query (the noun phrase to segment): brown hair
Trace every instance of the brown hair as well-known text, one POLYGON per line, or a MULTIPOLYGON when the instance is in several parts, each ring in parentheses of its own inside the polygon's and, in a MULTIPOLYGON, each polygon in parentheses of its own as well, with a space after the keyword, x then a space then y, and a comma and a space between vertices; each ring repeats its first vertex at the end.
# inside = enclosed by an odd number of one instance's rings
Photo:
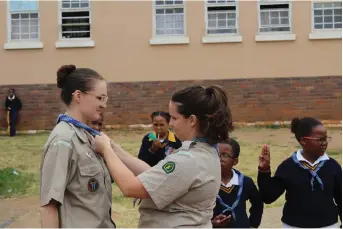
POLYGON ((226 90, 220 86, 214 85, 207 88, 200 86, 190 86, 176 93, 172 97, 172 101, 177 104, 178 112, 187 118, 194 114, 199 122, 199 137, 203 137, 207 139, 210 144, 215 144, 223 141, 228 138, 228 132, 232 131, 233 129, 231 112, 228 103, 228 96, 226 90))
POLYGON ((57 87, 62 89, 60 96, 62 100, 66 105, 70 105, 72 98, 72 94, 77 90, 84 92, 91 90, 93 86, 94 80, 105 80, 100 74, 93 70, 88 68, 78 68, 74 65, 63 65, 58 69, 57 74, 57 87))

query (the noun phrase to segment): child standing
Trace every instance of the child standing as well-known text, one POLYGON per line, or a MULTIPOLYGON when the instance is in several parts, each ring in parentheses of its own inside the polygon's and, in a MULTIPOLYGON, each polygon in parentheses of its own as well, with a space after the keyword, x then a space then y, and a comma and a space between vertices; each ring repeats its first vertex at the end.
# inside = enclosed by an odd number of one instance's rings
POLYGON ((156 111, 151 114, 152 123, 154 132, 148 134, 143 137, 141 146, 139 151, 138 158, 142 160, 148 164, 152 167, 158 164, 158 162, 162 160, 176 149, 180 148, 182 144, 180 140, 174 135, 174 133, 169 130, 170 114, 167 112, 160 111, 156 111))
POLYGON ((321 122, 315 119, 309 117, 292 119, 291 129, 302 148, 297 151, 279 165, 275 173, 274 177, 271 177, 270 164, 270 154, 269 147, 264 145, 259 161, 258 185, 263 199, 265 203, 269 204, 275 201, 286 191, 286 201, 283 211, 282 221, 284 227, 300 227, 309 228, 332 227, 338 227, 338 215, 342 221, 342 170, 337 161, 327 155, 326 151, 330 137, 327 136, 327 131, 321 122))
POLYGON ((261 222, 263 211, 263 204, 258 190, 252 179, 249 177, 244 175, 233 167, 238 164, 238 159, 240 152, 240 145, 234 139, 230 139, 222 143, 218 144, 220 153, 221 171, 221 176, 222 182, 217 199, 216 206, 214 209, 214 217, 212 220, 213 227, 249 228, 251 227, 258 228, 261 222), (250 214, 249 218, 246 212, 246 201, 249 200, 251 204, 251 208, 249 210, 250 214))

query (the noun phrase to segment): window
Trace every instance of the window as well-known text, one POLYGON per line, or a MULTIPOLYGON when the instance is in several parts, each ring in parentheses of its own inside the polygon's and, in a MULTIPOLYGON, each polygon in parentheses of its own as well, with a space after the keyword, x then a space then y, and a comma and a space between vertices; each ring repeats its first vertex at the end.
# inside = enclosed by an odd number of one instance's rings
POLYGON ((8 25, 9 30, 8 41, 25 41, 40 40, 39 26, 40 28, 39 18, 38 1, 10 1, 9 12, 9 27, 8 25))
POLYGON ((172 0, 155 0, 155 10, 154 8, 155 14, 155 36, 185 36, 185 20, 184 5, 184 1, 172 0))
POLYGON ((70 39, 87 38, 91 38, 91 31, 90 8, 90 0, 62 0, 60 8, 60 26, 61 31, 60 35, 62 39, 70 39))
POLYGON ((327 2, 323 3, 319 2, 315 2, 314 4, 313 2, 313 29, 316 30, 326 30, 341 29, 342 27, 342 2, 327 2))
POLYGON ((207 18, 206 23, 207 28, 205 32, 209 35, 214 34, 238 34, 237 24, 238 26, 237 20, 238 16, 237 5, 237 0, 207 0, 206 3, 207 18))
POLYGON ((278 32, 291 32, 291 26, 290 3, 288 2, 278 2, 264 1, 262 0, 259 4, 259 32, 263 33, 278 32))

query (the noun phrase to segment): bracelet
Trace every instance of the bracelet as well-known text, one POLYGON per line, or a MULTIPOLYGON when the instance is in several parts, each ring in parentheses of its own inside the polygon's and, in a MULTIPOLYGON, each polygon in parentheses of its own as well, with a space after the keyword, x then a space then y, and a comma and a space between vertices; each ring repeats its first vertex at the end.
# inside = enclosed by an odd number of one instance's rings
POLYGON ((155 153, 151 148, 151 147, 148 149, 150 153, 155 153))

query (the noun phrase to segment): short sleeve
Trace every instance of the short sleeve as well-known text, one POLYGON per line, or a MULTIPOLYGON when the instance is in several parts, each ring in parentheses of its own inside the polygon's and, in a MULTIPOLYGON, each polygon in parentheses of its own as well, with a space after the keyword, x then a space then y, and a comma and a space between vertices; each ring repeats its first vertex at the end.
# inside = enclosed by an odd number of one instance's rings
POLYGON ((175 200, 187 193, 192 186, 196 178, 196 165, 193 157, 191 153, 183 151, 179 151, 178 153, 172 154, 167 157, 163 160, 161 160, 158 164, 147 171, 139 175, 138 178, 159 210, 164 208, 175 200))
POLYGON ((72 147, 71 143, 67 141, 58 140, 52 142, 49 147, 43 160, 41 171, 41 175, 40 202, 41 206, 47 205, 52 199, 57 201, 62 204, 63 202, 65 190, 70 176, 70 166, 72 155, 72 147))

